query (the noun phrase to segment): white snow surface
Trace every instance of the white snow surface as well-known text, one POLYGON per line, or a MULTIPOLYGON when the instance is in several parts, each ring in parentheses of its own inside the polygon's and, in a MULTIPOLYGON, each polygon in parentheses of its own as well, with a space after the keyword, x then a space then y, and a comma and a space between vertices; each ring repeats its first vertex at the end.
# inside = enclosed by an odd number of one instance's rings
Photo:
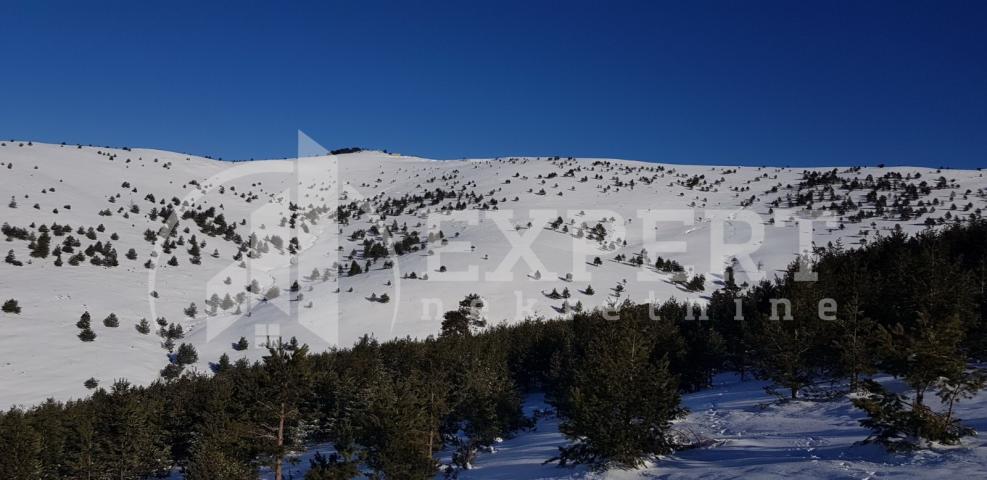
MULTIPOLYGON (((266 338, 295 336, 318 351, 332 345, 347 346, 366 333, 381 339, 437 335, 443 312, 454 308, 468 293, 478 293, 485 301, 484 314, 490 324, 561 315, 563 301, 546 298, 547 291, 567 289, 586 309, 628 299, 640 302, 673 298, 702 302, 720 283, 730 255, 710 258, 715 226, 722 225, 725 244, 747 242, 753 228, 743 220, 752 213, 765 235, 751 256, 770 279, 793 260, 799 252, 798 230, 792 221, 768 225, 769 202, 795 190, 805 168, 673 165, 619 160, 519 158, 438 161, 371 151, 334 156, 232 163, 159 150, 88 147, 5 141, 0 147, 0 221, 16 227, 69 224, 82 249, 96 242, 76 233, 77 228, 104 225, 96 240, 113 243, 120 266, 109 268, 88 264, 55 266, 52 258, 31 258, 26 240, 4 240, 1 255, 12 249, 23 267, 0 262, 0 300, 18 299, 22 313, 0 315, 0 408, 32 405, 51 397, 62 400, 87 396, 83 382, 93 376, 104 386, 121 377, 139 385, 153 381, 169 360, 157 334, 142 335, 133 328, 140 319, 162 317, 185 328, 185 341, 196 346, 200 361, 192 367, 204 372, 222 354, 259 359, 266 338), (284 251, 268 242, 268 252, 238 265, 234 243, 204 234, 192 220, 181 220, 176 235, 205 241, 199 266, 189 263, 188 243, 155 258, 157 246, 145 240, 144 231, 163 227, 147 213, 174 198, 194 213, 213 207, 245 237, 254 231, 261 240, 278 235, 284 240, 284 251), (425 250, 390 257, 396 268, 385 269, 381 259, 366 274, 337 277, 333 261, 349 265, 351 251, 363 268, 362 239, 350 240, 352 232, 395 222, 424 236, 441 230, 449 244, 431 241, 425 250), (457 222, 439 209, 458 200, 412 202, 401 214, 380 220, 380 201, 437 190, 482 195, 489 208, 495 198, 499 209, 468 213, 457 222), (670 275, 612 260, 619 252, 632 256, 646 248, 652 265, 657 253, 706 276, 706 291, 690 293, 670 281, 670 275), (238 316, 232 309, 206 313, 206 298, 241 292, 254 279, 263 291, 277 285, 283 294, 268 303, 251 293, 238 316), (368 213, 342 226, 329 217, 336 205, 367 199, 368 213), (602 222, 614 244, 584 241, 574 235, 584 221, 590 228, 602 222), (280 225, 293 202, 302 214, 326 207, 294 231, 280 225), (84 311, 91 312, 95 342, 80 342, 75 324, 84 311), (686 212, 689 221, 645 221, 642 212, 686 212), (659 253, 655 242, 683 242, 684 252, 659 253), (544 226, 560 215, 570 230, 567 234, 544 226), (521 255, 513 267, 490 277, 512 253, 521 255), (315 322, 338 316, 338 323, 325 330, 308 328, 315 322), (120 318, 119 328, 104 327, 102 320, 112 312, 120 318), (298 236, 298 257, 286 251, 290 237, 298 236), (311 269, 332 270, 328 278, 309 279, 311 269), (243 335, 251 345, 241 353, 231 347, 243 335), (303 300, 288 291, 292 278, 298 279, 303 300), (475 266, 476 280, 452 276, 475 266), (199 308, 194 319, 182 313, 191 301, 199 308), (511 246, 531 242, 532 257, 511 246), (389 303, 371 302, 369 296, 387 293, 389 303), (690 187, 687 181, 701 174, 705 180, 690 187), (134 261, 124 256, 132 247, 138 255, 134 261), (412 272, 429 280, 401 278, 412 272), (587 265, 599 255, 603 266, 587 265), (165 263, 174 254, 178 267, 165 263), (582 293, 591 284, 596 295, 582 293), (143 267, 152 258, 156 268, 143 267)), ((985 184, 981 171, 903 167, 865 168, 849 173, 840 167, 841 176, 862 178, 897 172, 934 183, 942 176, 950 185, 922 199, 944 203, 931 217, 942 217, 953 203, 959 216, 968 202, 981 209, 985 184)), ((909 234, 922 230, 922 220, 869 219, 838 230, 839 216, 831 226, 816 221, 813 241, 818 247, 839 240, 850 246, 886 233, 898 223, 909 234)), ((739 282, 746 279, 745 269, 738 267, 739 282)), ((691 453, 678 462, 686 469, 691 453)), ((53 236, 52 248, 66 238, 53 236)))
MULTIPOLYGON (((481 452, 472 469, 459 472, 459 478, 466 480, 611 479, 862 479, 903 478, 981 478, 987 469, 987 440, 970 436, 957 446, 940 446, 910 454, 889 454, 879 445, 862 443, 869 433, 857 422, 865 416, 845 396, 829 401, 781 401, 765 392, 766 383, 754 380, 741 381, 734 373, 716 376, 712 388, 683 396, 683 406, 689 409, 688 415, 674 422, 673 429, 691 437, 702 439, 705 446, 653 459, 640 469, 593 471, 585 466, 563 467, 545 461, 557 455, 559 447, 567 445, 567 440, 558 430, 558 420, 540 395, 530 395, 525 401, 525 415, 532 416, 536 410, 549 413, 540 418, 533 430, 523 432, 496 445, 493 452, 481 452)), ((958 404, 957 413, 964 423, 980 431, 987 429, 987 393, 982 392, 973 399, 958 404)), ((308 468, 310 459, 318 450, 326 455, 330 447, 323 444, 285 462, 286 471, 300 479, 308 468)), ((890 377, 880 376, 876 379, 897 392, 907 388, 890 377)), ((447 454, 438 459, 449 461, 447 454)))

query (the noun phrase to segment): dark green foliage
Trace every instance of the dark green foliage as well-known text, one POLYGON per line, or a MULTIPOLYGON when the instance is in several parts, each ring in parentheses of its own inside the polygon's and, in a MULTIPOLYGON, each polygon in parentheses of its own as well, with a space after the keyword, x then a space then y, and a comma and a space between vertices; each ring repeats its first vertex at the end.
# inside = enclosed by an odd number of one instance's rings
POLYGON ((160 418, 152 413, 160 407, 161 400, 145 394, 138 390, 134 392, 126 381, 117 381, 108 393, 99 389, 93 396, 96 435, 97 459, 104 467, 107 473, 111 472, 115 478, 138 479, 162 473, 168 468, 168 459, 167 450, 161 434, 160 418))
POLYGON ((104 326, 111 328, 115 328, 119 326, 119 320, 117 316, 113 313, 111 313, 105 318, 103 322, 104 326))
POLYGON ((0 309, 1 310, 6 313, 10 313, 17 314, 21 313, 21 308, 19 305, 17 300, 13 299, 9 299, 5 301, 0 309))
MULTIPOLYGON (((522 394, 542 391, 559 412, 564 433, 573 441, 560 452, 560 462, 632 466, 675 447, 667 436, 668 424, 680 411, 678 392, 706 388, 716 372, 730 369, 771 378, 787 397, 807 398, 819 384, 848 382, 865 387, 857 403, 868 415, 865 425, 889 448, 911 448, 929 441, 953 444, 972 431, 954 417, 954 405, 983 388, 984 376, 966 368, 966 359, 987 355, 984 291, 987 284, 987 224, 978 222, 910 239, 896 233, 853 252, 834 246, 821 252, 813 266, 818 282, 794 282, 795 264, 779 280, 712 292, 705 316, 693 305, 672 301, 659 305, 622 305, 615 321, 596 313, 576 313, 571 320, 530 321, 481 329, 479 309, 468 300, 446 318, 441 337, 380 343, 366 336, 352 347, 311 354, 296 342, 274 343, 261 363, 220 358, 208 377, 172 364, 162 371, 163 379, 143 388, 118 383, 108 392, 94 384, 92 398, 68 403, 49 402, 26 411, 0 414, 0 470, 5 478, 148 478, 178 466, 192 479, 253 479, 259 465, 278 466, 287 451, 317 442, 332 442, 338 456, 316 458, 309 479, 351 478, 360 464, 372 478, 432 478, 438 468, 435 453, 448 448, 462 466, 484 446, 529 424, 520 410, 522 394), (911 388, 906 392, 891 395, 865 378, 877 369, 895 374, 911 388), (771 299, 790 299, 792 317, 772 320, 771 299), (831 321, 817 318, 818 300, 832 298, 837 306, 831 321), (925 399, 934 394, 941 400, 933 411, 925 399), (737 321, 737 300, 744 320, 737 321)), ((161 336, 173 345, 185 335, 180 327, 158 318, 161 336)), ((80 340, 94 340, 89 313, 79 318, 80 340)), ((191 352, 179 345, 176 355, 188 360, 191 352)), ((661 268, 675 271, 678 266, 662 259, 661 268)), ((244 338, 234 348, 247 349, 244 338)))
POLYGON ((467 336, 472 334, 474 330, 482 328, 487 324, 481 314, 484 304, 481 298, 476 294, 469 294, 460 302, 457 310, 446 312, 441 327, 441 336, 467 336))
POLYGON ((360 428, 363 433, 358 442, 366 448, 365 462, 376 474, 376 478, 429 479, 438 472, 438 464, 432 457, 440 443, 434 439, 439 427, 437 416, 433 414, 431 396, 420 395, 426 388, 424 379, 416 375, 411 377, 383 379, 371 390, 373 400, 369 406, 367 415, 362 418, 360 428))
POLYGON ((276 478, 281 478, 281 471, 285 455, 293 448, 297 447, 300 440, 298 433, 300 423, 312 397, 313 369, 307 346, 298 346, 295 342, 285 343, 279 339, 275 345, 268 345, 268 352, 259 367, 251 373, 254 387, 248 413, 251 423, 250 428, 256 429, 259 442, 257 446, 261 459, 269 464, 274 472, 276 478))
POLYGON ((668 356, 659 354, 650 324, 629 316, 616 321, 591 316, 574 319, 575 336, 573 344, 572 369, 567 384, 565 401, 557 402, 563 420, 560 429, 574 444, 560 449, 559 464, 564 465, 575 463, 637 467, 647 456, 671 452, 672 445, 667 436, 670 421, 682 412, 675 378, 669 370, 668 356))
POLYGON ((142 318, 135 326, 135 328, 140 334, 146 335, 150 333, 151 327, 149 323, 146 318, 142 318))
POLYGON ((79 339, 84 342, 91 342, 95 340, 96 334, 88 327, 83 329, 78 335, 79 339))
POLYGON ((347 480, 355 478, 360 475, 359 466, 356 462, 343 460, 339 454, 333 453, 327 456, 321 454, 321 452, 317 452, 313 459, 310 460, 310 468, 305 476, 305 480, 347 480))
POLYGON ((223 422, 209 419, 201 436, 190 451, 190 456, 185 475, 185 480, 250 480, 258 477, 256 468, 236 455, 236 438, 230 439, 230 432, 217 428, 223 422))
POLYGON ((249 345, 249 344, 245 337, 240 337, 240 338, 237 342, 233 344, 233 349, 237 351, 243 351, 247 349, 249 345))
POLYGON ((873 433, 864 442, 878 442, 891 451, 905 451, 923 447, 927 442, 932 441, 944 444, 957 444, 962 437, 976 434, 972 428, 965 426, 958 420, 947 414, 937 412, 923 404, 909 403, 907 396, 890 392, 876 382, 868 380, 862 383, 866 395, 853 400, 854 405, 866 412, 868 417, 860 422, 862 426, 869 428, 873 433))
POLYGON ((80 320, 76 324, 77 328, 83 329, 87 329, 91 327, 91 316, 87 310, 80 316, 80 320))
POLYGON ((697 275, 693 277, 686 283, 685 288, 690 291, 701 291, 705 289, 705 277, 702 275, 697 275))
POLYGON ((40 478, 41 467, 40 456, 42 449, 42 439, 38 432, 31 425, 30 418, 21 411, 15 408, 5 413, 0 413, 0 470, 3 474, 3 479, 18 480, 35 480, 40 478))
POLYGON ((30 256, 37 258, 46 258, 50 252, 50 244, 51 238, 47 231, 45 231, 40 234, 35 242, 33 242, 30 256))
POLYGON ((194 364, 198 361, 198 355, 196 350, 192 344, 182 343, 178 348, 173 359, 175 363, 182 366, 194 364))

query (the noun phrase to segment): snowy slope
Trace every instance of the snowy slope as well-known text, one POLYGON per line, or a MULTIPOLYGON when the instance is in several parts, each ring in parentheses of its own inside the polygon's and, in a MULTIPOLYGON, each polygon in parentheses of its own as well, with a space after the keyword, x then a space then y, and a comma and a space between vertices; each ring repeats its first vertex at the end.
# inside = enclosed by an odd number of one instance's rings
MULTIPOLYGON (((24 311, 18 315, 0 313, 0 406, 37 403, 50 395, 63 400, 87 395, 83 381, 93 376, 105 385, 117 377, 140 383, 152 381, 169 360, 157 334, 139 334, 133 326, 142 318, 183 325, 186 341, 198 348, 200 371, 222 354, 260 358, 260 344, 269 336, 294 336, 318 349, 334 344, 347 345, 364 333, 383 339, 437 334, 443 311, 452 309, 466 294, 476 292, 487 302, 486 318, 492 323, 561 315, 564 301, 544 295, 554 289, 571 291, 569 302, 589 308, 623 300, 701 299, 718 285, 733 254, 710 255, 718 234, 728 244, 747 242, 753 233, 747 219, 764 232, 748 265, 738 267, 740 282, 759 265, 769 278, 801 252, 794 222, 769 223, 771 202, 797 191, 804 169, 665 165, 617 160, 527 158, 438 161, 373 152, 301 159, 229 163, 169 152, 4 142, 0 149, 0 221, 38 234, 39 225, 70 224, 82 250, 97 241, 113 243, 120 266, 72 265, 54 266, 54 257, 31 258, 28 241, 9 238, 2 253, 12 250, 22 266, 0 263, 0 299, 16 298, 24 311), (170 205, 178 212, 221 214, 242 238, 257 235, 256 257, 233 260, 240 244, 221 235, 211 236, 190 218, 180 220, 173 240, 184 242, 165 254, 161 238, 146 240, 146 230, 159 231, 166 223, 147 214, 170 205), (354 238, 354 232, 385 229, 394 222, 403 227, 389 238, 395 243, 414 230, 423 238, 441 231, 448 244, 436 238, 423 249, 379 259, 368 273, 340 277, 334 264, 365 266, 364 238, 354 238), (653 242, 684 242, 685 252, 660 254, 707 276, 705 292, 688 292, 671 281, 671 275, 613 260, 618 253, 632 257, 646 248, 651 266, 659 246, 653 242), (241 293, 255 279, 260 290, 247 294, 239 310, 224 307, 207 313, 206 299, 241 293), (80 342, 75 324, 84 310, 91 312, 95 342, 80 342), (336 207, 356 202, 364 212, 342 225, 335 220, 336 207), (584 221, 588 229, 602 223, 608 235, 604 242, 576 238, 584 221), (190 263, 190 236, 202 242, 200 265, 190 263), (685 216, 687 222, 647 220, 655 212, 685 216), (428 193, 431 198, 408 201, 399 215, 391 210, 395 203, 428 193), (112 312, 120 318, 119 328, 105 327, 101 320, 112 312), (93 241, 75 232, 102 224, 93 241), (251 347, 242 353, 231 347, 243 335, 251 347), (282 295, 263 302, 262 294, 277 285, 282 295), (560 215, 568 232, 545 227, 560 215), (287 248, 291 237, 298 237, 297 257, 287 248), (368 299, 385 293, 391 298, 386 304, 368 299), (194 301, 198 311, 191 317, 182 312, 194 301), (436 189, 456 196, 435 201, 436 189), (477 270, 471 279, 460 275, 472 266, 477 270), (497 271, 505 258, 514 266, 497 271), (442 209, 462 203, 466 210, 442 209), (598 255, 602 266, 587 265, 598 255), (296 279, 301 291, 288 292, 296 279), (136 260, 124 256, 133 247, 136 260), (589 284, 597 293, 583 294, 589 284), (288 220, 297 212, 294 228, 288 220), (178 266, 166 263, 174 255, 178 266)), ((900 225, 907 232, 919 231, 926 217, 941 218, 956 204, 951 216, 968 215, 984 205, 982 172, 896 167, 837 171, 848 179, 882 178, 893 172, 943 186, 920 196, 923 202, 939 202, 936 212, 902 221, 889 215, 862 220, 815 224, 815 246, 838 240, 850 246, 900 225)), ((854 202, 872 210, 862 190, 854 190, 854 202)), ((817 214, 827 199, 802 216, 817 214)), ((886 193, 892 200, 901 191, 889 188, 886 193)), ((66 237, 53 236, 52 248, 66 237)))

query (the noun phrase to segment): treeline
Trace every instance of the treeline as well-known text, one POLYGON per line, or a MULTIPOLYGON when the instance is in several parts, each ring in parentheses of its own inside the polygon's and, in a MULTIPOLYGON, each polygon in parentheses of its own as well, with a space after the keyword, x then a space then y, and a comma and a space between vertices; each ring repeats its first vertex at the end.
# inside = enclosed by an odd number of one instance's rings
POLYGON ((260 466, 278 471, 286 454, 317 443, 333 444, 334 453, 313 459, 308 479, 356 478, 367 472, 379 479, 429 478, 444 469, 451 475, 468 466, 482 448, 531 426, 533 420, 522 415, 522 398, 528 393, 543 393, 562 419, 561 430, 570 440, 555 459, 558 463, 633 466, 655 455, 690 446, 677 441, 670 423, 683 413, 678 395, 709 386, 716 372, 729 371, 771 380, 780 399, 822 400, 854 390, 861 393, 854 402, 867 412, 873 439, 893 448, 911 448, 931 440, 950 443, 971 432, 954 417, 952 405, 983 387, 982 377, 966 366, 987 352, 985 305, 987 223, 980 221, 908 238, 899 231, 856 251, 832 244, 813 263, 817 281, 796 281, 800 265, 795 262, 781 279, 740 288, 728 270, 724 287, 713 293, 706 308, 671 300, 660 305, 623 305, 615 312, 581 312, 569 320, 532 321, 484 329, 465 299, 460 311, 448 313, 438 338, 381 342, 366 337, 350 348, 314 353, 292 341, 275 344, 260 363, 219 359, 211 376, 189 373, 140 388, 121 381, 85 400, 45 403, 25 411, 14 408, 0 416, 0 469, 8 479, 138 479, 180 469, 188 479, 255 479, 260 466), (912 389, 906 394, 892 394, 867 378, 880 370, 896 375, 912 389), (440 465, 434 458, 443 448, 453 452, 451 465, 440 465), (934 410, 926 399, 933 394, 941 399, 934 410))

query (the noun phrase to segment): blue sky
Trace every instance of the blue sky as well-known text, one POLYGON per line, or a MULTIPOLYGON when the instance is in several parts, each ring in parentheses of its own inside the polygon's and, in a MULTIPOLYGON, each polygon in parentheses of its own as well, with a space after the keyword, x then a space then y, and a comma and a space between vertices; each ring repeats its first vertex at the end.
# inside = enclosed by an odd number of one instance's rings
POLYGON ((602 156, 666 162, 762 165, 903 164, 961 167, 987 167, 987 2, 829 1, 825 2, 761 1, 522 2, 461 0, 453 2, 223 3, 214 2, 6 2, 0 15, 0 138, 168 149, 231 159, 293 156, 299 128, 329 148, 356 145, 436 158, 536 155, 602 156))

